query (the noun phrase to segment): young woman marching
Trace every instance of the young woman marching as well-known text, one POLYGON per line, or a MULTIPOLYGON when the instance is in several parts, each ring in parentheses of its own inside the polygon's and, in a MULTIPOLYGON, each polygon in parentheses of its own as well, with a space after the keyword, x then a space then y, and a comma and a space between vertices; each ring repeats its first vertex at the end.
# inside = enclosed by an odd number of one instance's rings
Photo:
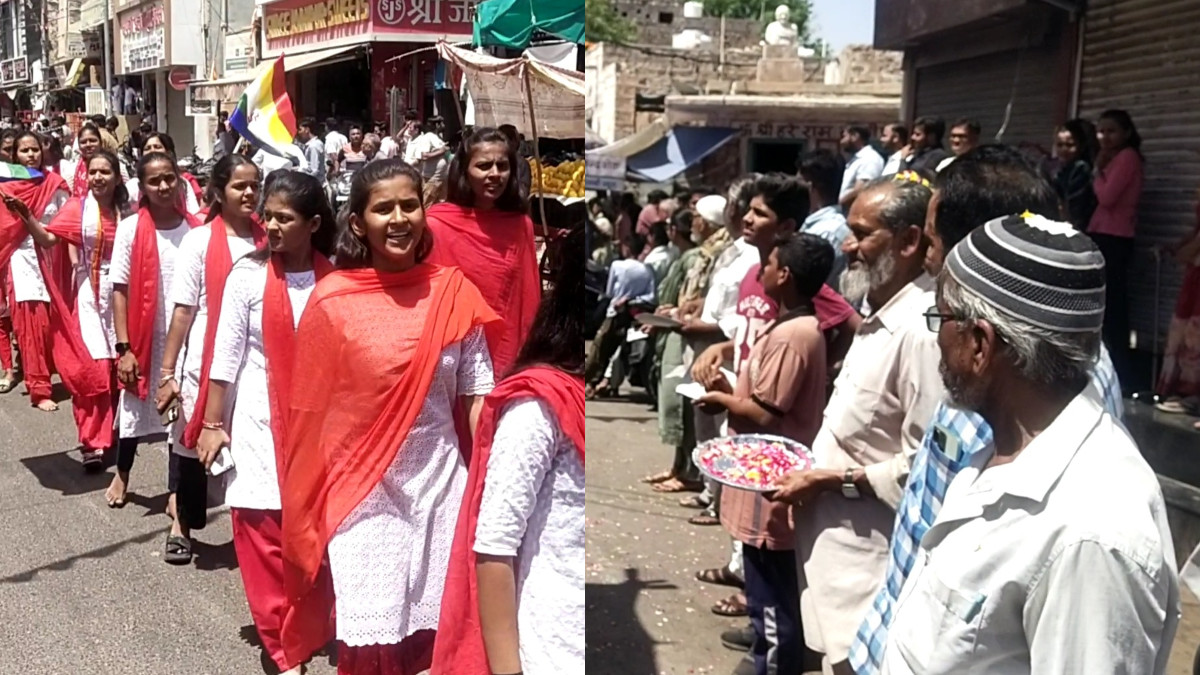
MULTIPOLYGON (((198 214, 202 208, 200 203, 203 196, 198 180, 188 172, 180 172, 181 191, 187 213, 198 214)), ((165 133, 155 131, 144 138, 142 146, 142 155, 152 152, 163 152, 177 158, 174 141, 172 137, 165 133)), ((140 196, 140 187, 138 179, 134 176, 126 184, 131 200, 136 203, 140 196)))
POLYGON ((15 140, 15 161, 22 166, 44 172, 44 178, 31 181, 6 182, 0 190, 6 208, 0 228, 4 233, 0 248, 0 261, 9 260, 9 307, 22 359, 24 381, 32 404, 41 410, 49 412, 56 411, 58 407, 51 397, 51 377, 53 369, 49 305, 51 300, 46 281, 46 273, 55 267, 51 258, 59 252, 39 251, 25 226, 26 215, 47 225, 70 196, 66 185, 60 177, 46 171, 43 165, 43 149, 41 137, 32 132, 22 132, 15 140))
POLYGON ((207 381, 226 280, 234 262, 254 250, 264 239, 263 231, 255 216, 259 191, 260 176, 257 167, 243 155, 228 155, 215 164, 208 194, 209 219, 205 226, 188 233, 180 247, 177 267, 167 300, 174 308, 166 343, 157 400, 160 410, 179 402, 179 420, 172 429, 173 447, 169 465, 168 490, 173 496, 168 508, 173 523, 167 546, 166 562, 185 564, 191 561, 190 531, 206 526, 207 476, 195 450, 202 427, 209 387, 207 381))
POLYGON ((478 426, 467 485, 451 557, 432 668, 433 675, 584 673, 584 444, 583 319, 577 304, 584 291, 584 233, 581 227, 561 242, 553 288, 542 303, 531 333, 509 375, 487 396, 478 426))
POLYGON ((341 675, 414 675, 429 667, 453 536, 467 473, 453 419, 458 408, 468 412, 472 428, 493 378, 487 343, 501 323, 477 290, 459 270, 425 263, 433 242, 425 224, 420 173, 398 160, 380 160, 361 169, 353 179, 348 207, 348 226, 339 233, 336 258, 339 269, 319 283, 299 324, 294 364, 303 364, 304 378, 293 377, 282 486, 284 567, 289 604, 284 625, 284 648, 290 660, 303 659, 324 644, 331 610, 335 604, 341 675), (327 553, 335 599, 317 583, 327 553))
POLYGON ((88 471, 102 471, 104 451, 113 445, 116 384, 114 361, 116 357, 111 298, 110 262, 119 214, 126 207, 127 195, 120 179, 118 158, 108 150, 95 150, 88 164, 89 194, 83 199, 73 198, 65 204, 48 226, 43 226, 26 211, 21 214, 32 238, 42 247, 52 248, 61 243, 69 246, 75 273, 68 289, 53 275, 46 275, 50 299, 50 324, 54 363, 72 397, 72 407, 82 448, 83 466, 88 471))
POLYGON ((496 373, 503 375, 508 371, 530 329, 541 298, 541 286, 537 266, 533 225, 527 214, 527 205, 520 195, 516 169, 519 158, 504 134, 495 129, 483 128, 475 131, 466 141, 462 152, 456 154, 450 165, 447 180, 447 202, 429 207, 428 218, 436 243, 430 263, 459 267, 480 290, 490 306, 506 323, 497 341, 489 344, 496 373))
POLYGON ((77 140, 79 151, 79 157, 71 160, 62 159, 57 162, 58 172, 67 183, 71 196, 80 199, 86 197, 89 188, 88 179, 88 164, 91 158, 102 146, 102 139, 99 129, 91 123, 85 123, 78 133, 77 140))
POLYGON ((264 196, 264 221, 269 246, 249 254, 234 264, 226 283, 209 376, 209 393, 197 449, 201 461, 208 469, 224 447, 235 466, 226 474, 226 502, 230 507, 234 541, 250 611, 266 652, 284 673, 299 673, 300 666, 286 658, 280 637, 285 601, 279 480, 288 398, 293 372, 295 329, 316 283, 332 269, 327 257, 331 254, 336 225, 324 188, 315 177, 298 171, 274 171, 264 196), (232 418, 225 415, 231 398, 232 418))
POLYGON ((173 280, 180 246, 189 230, 200 224, 179 206, 177 166, 172 156, 162 153, 149 153, 138 162, 137 175, 144 189, 137 213, 121 221, 117 228, 110 271, 113 288, 113 321, 118 359, 117 374, 123 389, 120 394, 117 472, 105 496, 110 507, 124 506, 129 478, 139 443, 164 431, 156 396, 166 344, 167 327, 170 323, 174 307, 167 302, 167 291, 173 280))

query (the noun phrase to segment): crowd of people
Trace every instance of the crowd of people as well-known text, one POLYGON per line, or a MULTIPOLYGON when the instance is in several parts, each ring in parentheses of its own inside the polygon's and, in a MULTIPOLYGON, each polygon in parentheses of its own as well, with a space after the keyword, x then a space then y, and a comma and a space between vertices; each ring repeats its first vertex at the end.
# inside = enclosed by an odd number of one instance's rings
MULTIPOLYGON (((171 137, 158 132, 144 136, 133 176, 126 177, 98 127, 88 124, 78 132, 78 159, 51 164, 46 135, 30 130, 3 132, 0 159, 39 171, 43 178, 0 183, 0 254, 6 286, 0 348, 8 393, 22 381, 33 406, 55 412, 54 373, 69 393, 85 471, 100 472, 115 464, 105 503, 121 509, 135 485, 135 458, 152 442, 167 440, 170 527, 163 543, 163 560, 177 566, 193 562, 193 541, 209 522, 209 483, 222 481, 247 602, 265 652, 283 673, 300 673, 314 653, 337 640, 339 673, 367 675, 433 673, 452 675, 583 672, 584 327, 577 300, 584 290, 585 225, 551 230, 540 263, 515 147, 500 129, 475 128, 445 168, 445 199, 427 200, 422 168, 393 157, 369 162, 354 173, 347 206, 336 214, 318 177, 296 169, 265 172, 245 153, 226 153, 215 165, 204 192, 179 166, 171 137)), ((352 137, 336 161, 351 161, 352 137)))
MULTIPOLYGON (((1090 126, 1076 119, 1059 130, 1057 163, 1049 168, 1015 147, 980 143, 980 125, 965 119, 951 125, 951 154, 943 149, 944 122, 929 118, 888 126, 878 144, 864 127, 847 127, 842 135, 842 155, 820 150, 801 155, 795 175, 747 175, 720 193, 705 188, 653 193, 642 206, 632 194, 591 200, 590 265, 609 269, 584 374, 589 398, 611 395, 620 385, 621 345, 639 330, 655 341, 659 437, 675 451, 668 469, 643 478, 649 490, 678 494, 694 526, 722 527, 731 543, 716 566, 696 572, 696 580, 737 590, 711 606, 716 615, 748 618, 746 625, 718 636, 727 648, 748 652, 735 673, 766 673, 1164 672, 1180 615, 1179 580, 1162 490, 1123 424, 1122 369, 1128 348, 1127 272, 1142 179, 1139 135, 1128 115, 1114 109, 1090 126), (733 489, 703 476, 693 461, 693 450, 709 440, 742 434, 784 436, 811 449, 812 467, 791 473, 767 493, 733 489), (702 384, 704 395, 689 399, 676 390, 702 384)), ((1188 268, 1159 386, 1161 394, 1194 395, 1200 362, 1195 339, 1199 231, 1176 252, 1188 268)))

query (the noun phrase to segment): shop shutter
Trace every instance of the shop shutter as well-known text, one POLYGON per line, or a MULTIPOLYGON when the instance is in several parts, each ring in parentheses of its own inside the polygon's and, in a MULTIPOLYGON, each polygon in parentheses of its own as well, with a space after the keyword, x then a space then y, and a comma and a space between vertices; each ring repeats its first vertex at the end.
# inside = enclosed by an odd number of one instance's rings
POLYGON ((1048 44, 992 54, 920 68, 916 73, 915 104, 917 116, 937 116, 946 120, 947 144, 951 124, 960 117, 974 118, 982 125, 982 142, 994 142, 1007 116, 1009 121, 1000 142, 1013 145, 1032 144, 1050 153, 1055 128, 1061 121, 1055 111, 1055 75, 1059 68, 1057 38, 1051 38, 1048 44))
POLYGON ((1131 322, 1142 348, 1153 344, 1157 316, 1159 349, 1164 346, 1167 328, 1181 284, 1183 269, 1167 257, 1161 265, 1161 289, 1156 306, 1154 247, 1161 244, 1173 245, 1195 228, 1195 203, 1200 181, 1200 4, 1196 0, 1091 0, 1086 16, 1079 115, 1095 120, 1106 108, 1127 109, 1143 138, 1142 150, 1146 159, 1144 192, 1140 203, 1134 267, 1131 273, 1131 322))

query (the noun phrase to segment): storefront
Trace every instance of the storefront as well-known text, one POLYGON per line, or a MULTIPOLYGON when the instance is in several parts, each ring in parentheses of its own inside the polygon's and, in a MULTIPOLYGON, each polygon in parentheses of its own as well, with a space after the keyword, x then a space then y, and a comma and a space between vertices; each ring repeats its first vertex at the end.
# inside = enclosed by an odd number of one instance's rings
POLYGON ((471 38, 473 11, 470 0, 421 0, 406 3, 395 0, 279 0, 262 7, 262 61, 271 61, 283 53, 288 74, 288 90, 299 116, 328 117, 364 122, 387 119, 391 110, 415 108, 425 116, 433 114, 434 75, 437 58, 433 50, 419 52, 392 62, 388 60, 432 45, 440 39, 465 42, 471 38))
POLYGON ((204 60, 204 3, 183 3, 160 0, 134 0, 119 3, 116 11, 114 35, 115 72, 123 89, 133 94, 123 94, 123 99, 139 101, 138 110, 147 114, 153 113, 157 128, 171 134, 181 152, 188 152, 196 143, 194 122, 188 115, 188 103, 185 83, 193 78, 204 60))

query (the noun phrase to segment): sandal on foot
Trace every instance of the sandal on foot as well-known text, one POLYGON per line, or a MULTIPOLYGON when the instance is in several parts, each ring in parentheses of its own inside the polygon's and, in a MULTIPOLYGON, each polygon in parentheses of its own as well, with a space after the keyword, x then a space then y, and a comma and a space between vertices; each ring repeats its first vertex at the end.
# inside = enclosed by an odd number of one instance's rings
POLYGON ((95 473, 104 469, 103 464, 104 454, 103 450, 90 450, 86 449, 82 451, 82 465, 85 471, 89 473, 95 473))
POLYGON ((691 524, 701 526, 708 526, 719 525, 720 523, 719 519, 711 515, 705 513, 689 518, 688 521, 691 524))
POLYGON ((739 602, 735 595, 718 602, 711 607, 711 612, 719 616, 728 617, 740 617, 748 615, 748 607, 743 603, 739 602))
POLYGON ((166 540, 165 549, 164 561, 169 564, 176 565, 185 565, 190 563, 192 559, 192 550, 190 540, 180 535, 169 535, 166 540))
POLYGON ((653 488, 656 492, 665 493, 694 492, 698 492, 702 491, 704 487, 703 483, 688 481, 683 481, 676 478, 672 478, 654 485, 653 488))
POLYGON ((660 473, 648 475, 639 480, 641 482, 647 484, 656 484, 664 482, 674 478, 674 474, 669 471, 664 471, 660 473))
POLYGON ((706 509, 710 506, 710 502, 703 500, 700 495, 692 495, 679 501, 679 506, 686 508, 701 510, 706 509))
POLYGON ((699 571, 695 573, 695 579, 701 582, 717 585, 739 588, 743 588, 745 584, 743 580, 731 571, 728 566, 718 568, 712 568, 699 571))
POLYGON ((16 385, 16 380, 6 379, 4 380, 0 380, 0 394, 8 393, 14 389, 16 385))

